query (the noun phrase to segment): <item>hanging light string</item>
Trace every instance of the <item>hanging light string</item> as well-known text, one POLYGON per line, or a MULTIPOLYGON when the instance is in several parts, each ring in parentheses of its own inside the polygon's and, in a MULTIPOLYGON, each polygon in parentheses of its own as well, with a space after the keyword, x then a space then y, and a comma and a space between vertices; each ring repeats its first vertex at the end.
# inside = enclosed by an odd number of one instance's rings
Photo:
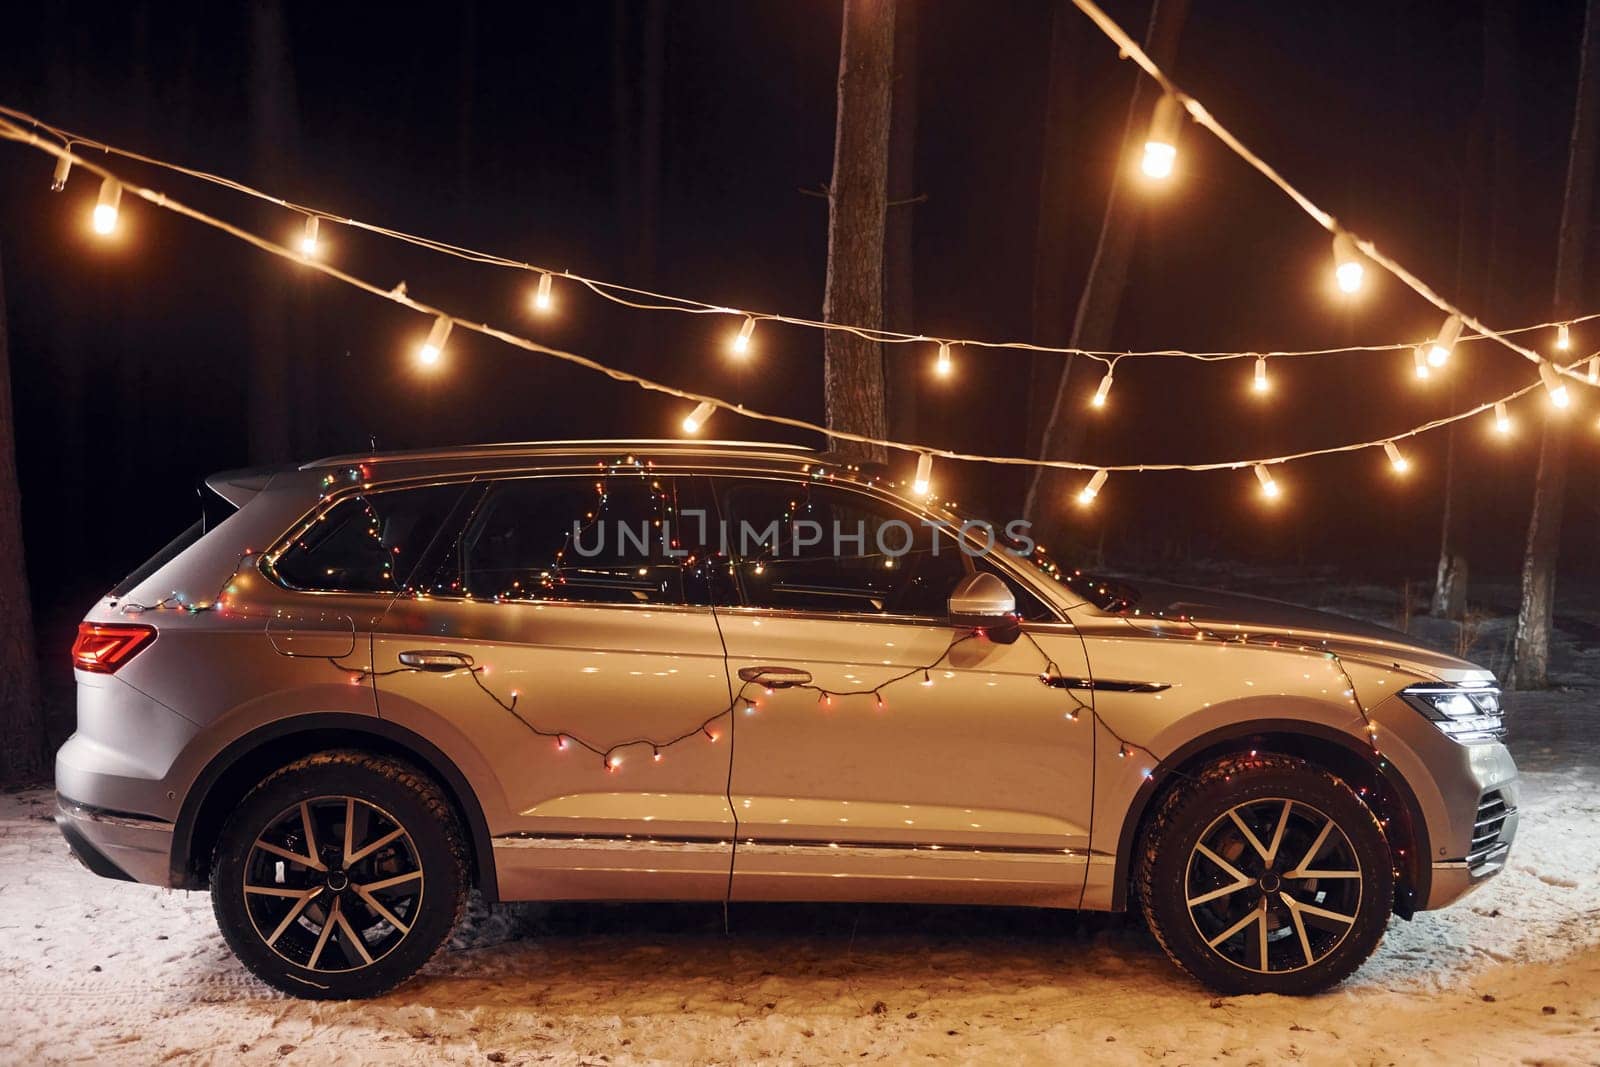
MULTIPOLYGON (((1344 228, 1334 216, 1317 205, 1216 120, 1199 100, 1182 91, 1119 25, 1090 0, 1072 1, 1118 48, 1121 54, 1131 59, 1162 88, 1168 99, 1176 100, 1193 119, 1293 201, 1320 226, 1336 237, 1347 236, 1359 252, 1448 316, 1444 332, 1458 334, 1463 324, 1482 337, 1495 341, 1537 365, 1580 381, 1588 381, 1573 367, 1556 363, 1508 338, 1513 331, 1495 331, 1452 304, 1404 266, 1378 249, 1374 243, 1344 228)), ((1458 336, 1451 336, 1447 352, 1458 336)))
MULTIPOLYGON (((411 297, 403 283, 387 289, 187 205, 153 189, 123 180, 99 165, 79 160, 77 166, 116 184, 127 194, 217 230, 253 247, 434 319, 434 332, 440 331, 440 321, 525 351, 568 362, 636 387, 694 403, 698 409, 725 410, 757 421, 784 426, 847 441, 957 461, 1096 472, 1217 471, 1277 465, 1316 457, 1380 447, 1468 419, 1546 386, 1539 379, 1506 395, 1393 434, 1368 440, 1277 455, 1198 463, 1165 462, 1105 465, 1065 459, 1043 459, 970 453, 860 434, 796 418, 764 412, 706 394, 683 389, 605 364, 581 354, 558 349, 483 323, 462 318, 411 297)), ((0 119, 0 139, 28 144, 59 159, 70 152, 5 119, 0 119)), ((1570 368, 1592 357, 1585 356, 1557 369, 1582 381, 1588 381, 1570 368)), ((426 358, 428 345, 420 353, 426 358)))
MULTIPOLYGON (((557 277, 579 285, 609 302, 634 310, 741 316, 749 322, 768 321, 791 326, 849 333, 873 342, 889 344, 929 344, 939 347, 939 373, 946 374, 951 347, 1080 356, 1109 365, 1119 358, 1178 358, 1209 362, 1244 359, 1304 357, 1400 351, 1414 347, 1414 341, 1307 349, 1278 349, 1245 352, 1168 349, 1112 351, 971 338, 945 338, 767 312, 755 312, 634 287, 535 264, 390 228, 282 198, 231 178, 153 157, 54 126, 24 111, 0 105, 0 114, 57 139, 68 154, 57 154, 58 164, 51 188, 64 188, 71 165, 81 159, 70 152, 80 146, 219 186, 305 216, 302 252, 307 257, 318 254, 318 232, 321 219, 474 263, 539 274, 537 310, 550 308, 550 282, 557 277)), ((1484 331, 1462 336, 1462 342, 1504 337, 1555 328, 1561 330, 1600 318, 1599 312, 1494 332, 1484 331)), ((1372 255, 1367 243, 1357 242, 1362 253, 1372 255)))

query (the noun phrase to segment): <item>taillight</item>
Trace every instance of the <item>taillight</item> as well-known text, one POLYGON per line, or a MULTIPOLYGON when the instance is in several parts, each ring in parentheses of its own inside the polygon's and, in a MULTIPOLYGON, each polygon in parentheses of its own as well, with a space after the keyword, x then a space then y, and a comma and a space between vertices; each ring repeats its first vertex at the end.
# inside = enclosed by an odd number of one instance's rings
POLYGON ((76 668, 97 673, 113 673, 141 650, 149 645, 156 637, 155 627, 140 625, 104 625, 81 622, 71 653, 73 663, 76 668))

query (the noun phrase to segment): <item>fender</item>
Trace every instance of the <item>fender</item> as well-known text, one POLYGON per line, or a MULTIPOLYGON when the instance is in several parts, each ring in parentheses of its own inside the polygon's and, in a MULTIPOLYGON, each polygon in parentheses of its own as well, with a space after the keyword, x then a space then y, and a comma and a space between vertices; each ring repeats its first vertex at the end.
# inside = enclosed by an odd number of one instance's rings
POLYGON ((1431 880, 1431 865, 1420 860, 1431 855, 1428 828, 1414 791, 1392 764, 1378 765, 1358 738, 1327 726, 1299 719, 1258 719, 1226 725, 1193 738, 1159 761, 1157 772, 1140 787, 1125 815, 1116 848, 1116 878, 1113 888, 1113 910, 1125 910, 1127 906, 1128 878, 1136 836, 1152 799, 1177 772, 1171 768, 1181 766, 1194 755, 1216 746, 1262 734, 1295 735, 1334 745, 1360 761, 1386 782, 1400 799, 1415 836, 1416 869, 1413 873, 1416 900, 1427 901, 1431 880))
POLYGON ((244 758, 273 741, 309 732, 331 731, 375 737, 407 751, 427 770, 439 778, 464 816, 473 847, 478 888, 488 902, 497 902, 497 884, 490 836, 480 803, 465 777, 449 758, 425 738, 399 725, 373 716, 328 712, 292 716, 266 724, 229 743, 203 768, 188 790, 174 825, 171 865, 171 884, 177 888, 189 884, 194 837, 199 817, 218 781, 244 758))

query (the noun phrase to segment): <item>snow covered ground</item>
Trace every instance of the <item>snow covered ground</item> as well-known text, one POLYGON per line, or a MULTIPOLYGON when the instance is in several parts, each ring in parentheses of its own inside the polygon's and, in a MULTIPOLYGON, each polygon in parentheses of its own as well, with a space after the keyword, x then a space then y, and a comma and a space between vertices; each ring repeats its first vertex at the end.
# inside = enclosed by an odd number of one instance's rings
POLYGON ((735 908, 725 935, 721 908, 697 906, 515 906, 475 911, 455 946, 418 979, 379 1001, 320 1005, 277 996, 253 981, 225 950, 206 897, 96 879, 73 863, 51 822, 53 798, 43 790, 0 796, 0 1063, 586 1063, 1139 1062, 1600 1064, 1600 685, 1583 648, 1570 640, 1557 651, 1569 690, 1512 697, 1512 746, 1526 773, 1524 818, 1508 871, 1450 910, 1394 923, 1373 960, 1335 991, 1315 998, 1215 997, 1178 975, 1133 920, 1014 910, 772 906, 735 908))

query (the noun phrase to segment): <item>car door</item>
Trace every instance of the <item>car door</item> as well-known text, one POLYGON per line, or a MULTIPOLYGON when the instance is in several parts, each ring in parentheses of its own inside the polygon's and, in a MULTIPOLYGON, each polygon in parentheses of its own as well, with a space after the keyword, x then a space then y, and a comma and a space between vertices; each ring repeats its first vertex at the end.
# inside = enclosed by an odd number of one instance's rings
POLYGON ((378 626, 373 647, 380 714, 435 740, 463 768, 485 809, 503 899, 614 898, 720 899, 725 896, 734 824, 726 793, 731 745, 721 732, 730 700, 723 649, 704 585, 705 554, 679 539, 676 518, 696 493, 693 480, 631 469, 494 479, 478 489, 455 535, 436 550, 378 626))
POLYGON ((730 793, 738 823, 731 892, 734 899, 953 900, 1076 906, 1088 865, 1093 747, 1092 724, 1074 693, 1040 683, 1049 657, 1061 674, 1086 676, 1081 643, 1064 620, 1044 621, 1030 640, 1001 644, 949 623, 945 604, 953 586, 973 569, 954 534, 936 530, 900 504, 857 487, 775 476, 715 480, 741 603, 718 612, 736 693, 757 700, 739 716, 730 793), (784 680, 808 678, 812 687, 782 688, 784 680))

